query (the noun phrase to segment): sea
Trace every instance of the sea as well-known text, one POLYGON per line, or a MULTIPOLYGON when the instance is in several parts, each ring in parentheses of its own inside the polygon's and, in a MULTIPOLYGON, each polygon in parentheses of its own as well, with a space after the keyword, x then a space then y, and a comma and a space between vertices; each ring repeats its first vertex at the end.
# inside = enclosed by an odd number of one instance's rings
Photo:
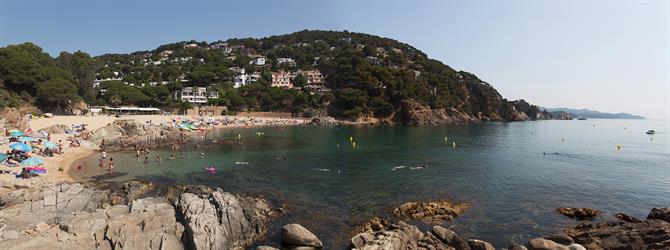
MULTIPOLYGON (((524 244, 528 239, 554 233, 579 223, 554 211, 559 207, 591 207, 605 212, 601 219, 605 220, 620 212, 644 219, 652 207, 670 207, 670 120, 548 120, 521 122, 491 122, 433 127, 392 126, 388 127, 336 127, 308 126, 217 129, 193 140, 189 146, 177 151, 157 148, 148 154, 149 162, 144 164, 144 156, 136 157, 134 151, 108 154, 115 159, 114 174, 98 166, 99 154, 74 162, 83 168, 71 168, 71 175, 96 181, 119 182, 132 179, 142 179, 167 184, 173 183, 215 186, 237 194, 264 197, 277 206, 283 206, 285 212, 270 224, 267 236, 256 244, 275 244, 279 241, 281 226, 288 223, 299 223, 315 233, 329 249, 342 249, 347 247, 358 228, 372 217, 393 218, 392 209, 403 202, 414 201, 448 200, 472 203, 472 209, 444 225, 465 238, 475 238, 491 242, 498 248, 507 247, 511 242, 524 244), (654 135, 645 134, 650 129, 657 131, 654 135), (216 168, 215 172, 206 171, 210 167, 216 168)), ((419 221, 408 221, 423 230, 430 230, 431 226, 419 221)))

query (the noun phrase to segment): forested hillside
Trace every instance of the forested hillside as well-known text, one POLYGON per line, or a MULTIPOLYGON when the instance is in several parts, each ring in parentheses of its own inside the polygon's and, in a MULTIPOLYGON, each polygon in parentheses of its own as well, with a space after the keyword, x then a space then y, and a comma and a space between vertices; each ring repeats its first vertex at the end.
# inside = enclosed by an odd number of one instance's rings
MULTIPOLYGON (((294 33, 257 39, 231 39, 224 41, 209 42, 188 41, 162 45, 153 50, 136 52, 129 54, 108 54, 92 57, 86 53, 78 51, 74 53, 63 52, 54 59, 34 44, 28 43, 0 48, 0 107, 16 107, 27 102, 49 112, 68 113, 80 101, 93 105, 130 105, 178 108, 189 108, 192 104, 174 99, 173 93, 187 86, 207 87, 220 93, 217 98, 207 100, 210 105, 226 105, 230 110, 283 111, 306 116, 325 115, 354 120, 365 116, 409 123, 416 119, 434 112, 446 118, 459 117, 455 120, 499 120, 503 121, 547 118, 541 115, 518 112, 516 106, 520 103, 507 101, 490 85, 471 73, 455 70, 439 61, 428 58, 425 54, 410 45, 386 38, 360 33, 328 31, 302 31, 294 33), (294 87, 290 89, 271 87, 272 71, 318 70, 324 77, 325 90, 310 89, 300 75, 292 79, 294 87), (242 70, 259 75, 258 81, 236 88, 232 87, 234 79, 242 70), (252 61, 261 57, 269 62, 258 66, 252 61), (291 59, 290 63, 283 63, 287 58, 291 59)), ((540 112, 538 107, 530 104, 535 112, 540 112)))

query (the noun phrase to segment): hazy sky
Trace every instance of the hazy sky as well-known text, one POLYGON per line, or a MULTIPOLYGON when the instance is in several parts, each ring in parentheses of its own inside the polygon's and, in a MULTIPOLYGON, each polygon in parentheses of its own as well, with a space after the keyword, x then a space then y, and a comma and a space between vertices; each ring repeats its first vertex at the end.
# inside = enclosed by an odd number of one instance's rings
POLYGON ((237 37, 261 37, 309 29, 344 30, 369 33, 392 38, 408 43, 456 69, 471 72, 493 85, 508 99, 523 99, 542 106, 586 108, 609 112, 626 112, 644 115, 649 118, 670 119, 670 18, 670 1, 421 1, 200 1, 151 1, 129 0, 112 1, 80 0, 61 1, 51 0, 0 0, 0 46, 28 41, 34 42, 55 56, 61 51, 83 50, 95 55, 153 49, 162 44, 190 39, 211 41, 237 37))

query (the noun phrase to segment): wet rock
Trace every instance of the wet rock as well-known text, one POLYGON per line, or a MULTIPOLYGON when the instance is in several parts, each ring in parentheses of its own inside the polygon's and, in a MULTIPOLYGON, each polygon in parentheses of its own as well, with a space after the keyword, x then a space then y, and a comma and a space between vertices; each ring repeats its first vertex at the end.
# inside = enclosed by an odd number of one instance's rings
POLYGON ((491 244, 487 242, 481 240, 473 239, 469 239, 467 242, 471 250, 495 250, 495 247, 491 244))
POLYGON ((592 219, 600 215, 601 213, 600 211, 590 208, 575 208, 564 207, 556 209, 557 212, 569 217, 572 218, 579 220, 583 220, 592 219))
POLYGON ((440 226, 434 226, 432 229, 432 233, 439 239, 443 242, 457 250, 466 250, 470 249, 469 245, 461 238, 454 232, 450 230, 440 226))
POLYGON ((566 246, 574 243, 574 240, 569 236, 565 234, 561 233, 557 234, 555 234, 544 237, 543 238, 566 246))
POLYGON ((664 208, 652 208, 651 212, 647 217, 647 219, 653 219, 662 220, 670 223, 670 207, 666 207, 664 208))
POLYGON ((154 188, 152 183, 150 182, 139 180, 130 180, 132 181, 125 182, 123 185, 123 189, 126 194, 127 200, 131 201, 135 200, 139 198, 146 193, 150 191, 154 188))
POLYGON ((311 232, 302 226, 298 224, 288 224, 282 227, 282 242, 291 246, 303 246, 319 248, 323 246, 322 242, 311 232))
POLYGON ((648 219, 640 222, 621 220, 612 221, 595 224, 589 223, 582 223, 571 229, 565 231, 568 235, 572 237, 576 243, 582 245, 588 249, 657 249, 670 248, 670 223, 662 220, 652 219, 648 219))
POLYGON ((634 223, 641 222, 641 220, 629 215, 622 213, 618 213, 614 215, 616 216, 615 217, 621 220, 628 222, 632 222, 634 223))
POLYGON ((397 217, 403 219, 407 218, 417 220, 421 220, 427 223, 436 224, 443 224, 462 214, 470 208, 470 204, 466 203, 454 203, 447 201, 434 201, 423 203, 415 202, 409 202, 401 204, 399 207, 393 210, 393 214, 397 217))
POLYGON ((362 226, 362 231, 367 231, 371 232, 381 230, 387 227, 391 223, 387 220, 382 218, 376 217, 374 217, 364 224, 363 228, 362 226))

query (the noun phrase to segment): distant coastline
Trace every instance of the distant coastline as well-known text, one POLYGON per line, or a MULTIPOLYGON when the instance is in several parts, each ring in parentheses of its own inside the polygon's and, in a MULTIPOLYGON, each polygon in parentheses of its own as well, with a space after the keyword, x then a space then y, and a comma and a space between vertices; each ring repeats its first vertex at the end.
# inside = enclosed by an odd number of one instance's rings
POLYGON ((645 117, 638 115, 627 113, 620 112, 618 113, 609 113, 592 110, 586 109, 562 108, 550 108, 544 107, 541 109, 551 112, 555 112, 560 111, 572 114, 578 118, 601 119, 646 119, 645 117))

